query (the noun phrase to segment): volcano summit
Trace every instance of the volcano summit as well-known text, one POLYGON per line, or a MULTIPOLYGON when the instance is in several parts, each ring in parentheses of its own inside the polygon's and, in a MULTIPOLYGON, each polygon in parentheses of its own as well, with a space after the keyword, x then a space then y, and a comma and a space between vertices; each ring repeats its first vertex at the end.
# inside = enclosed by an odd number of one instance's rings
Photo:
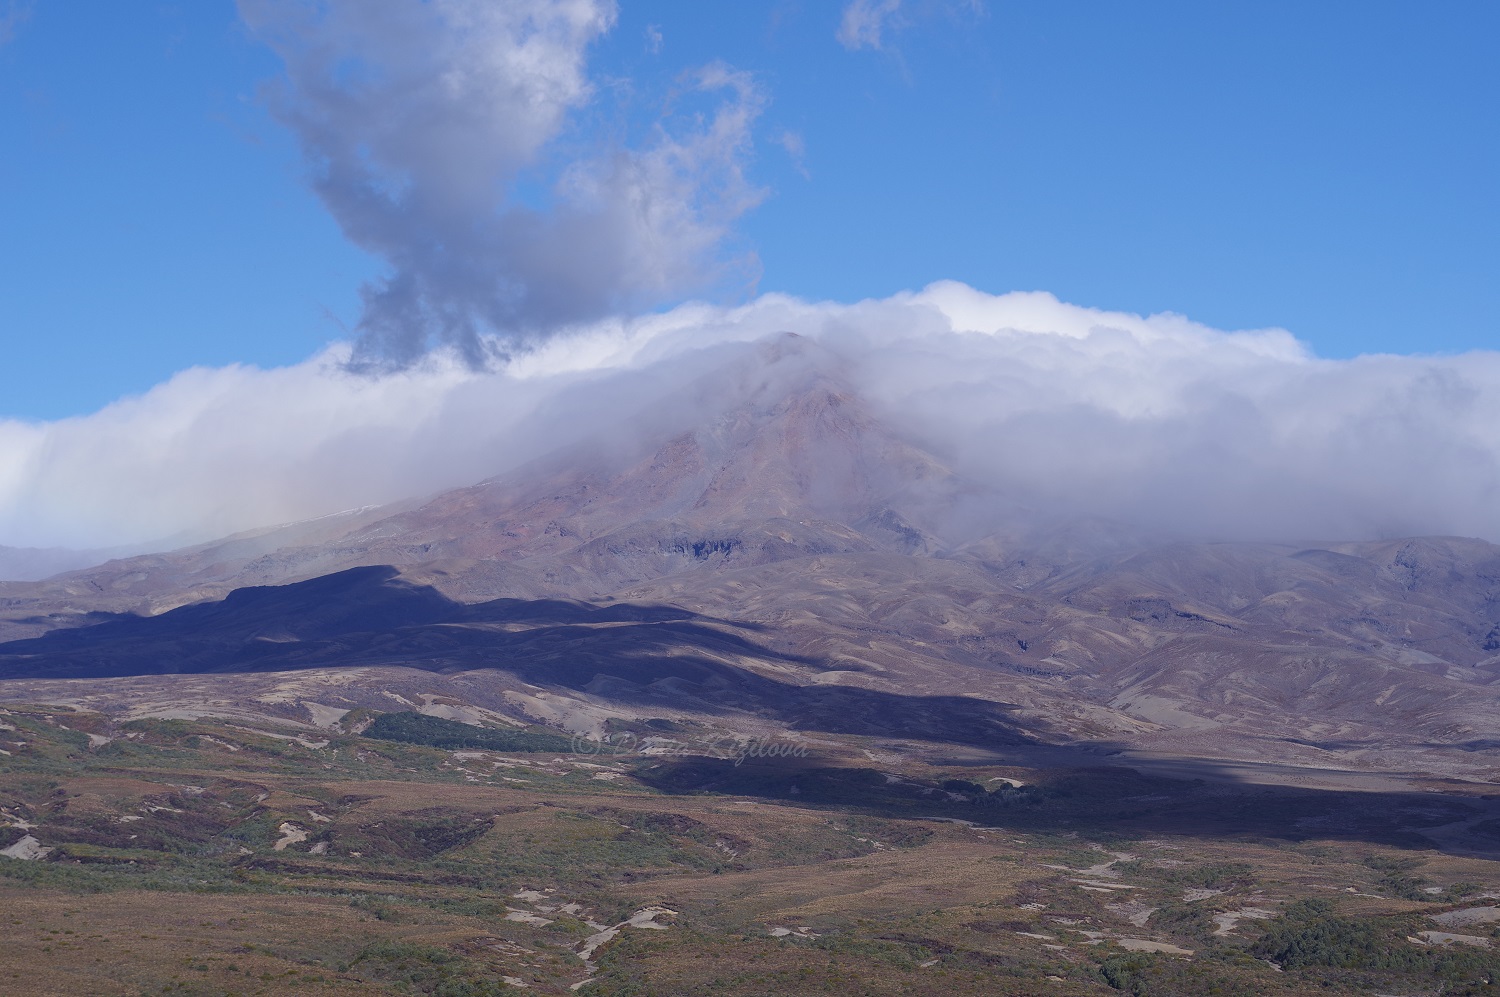
MULTIPOLYGON (((384 703, 393 686, 449 697, 516 719, 556 722, 578 735, 602 731, 602 723, 656 717, 711 720, 741 731, 769 726, 982 746, 1034 743, 1225 761, 1405 768, 1419 752, 1429 770, 1488 773, 1488 754, 1475 752, 1500 720, 1494 670, 1500 666, 1500 549, 1476 539, 1412 538, 1366 542, 1189 542, 1129 525, 1028 507, 991 486, 962 476, 876 415, 841 370, 842 360, 817 344, 785 333, 731 358, 676 391, 693 399, 703 418, 692 428, 663 427, 652 409, 518 470, 425 499, 289 525, 157 555, 126 558, 36 583, 6 583, 0 649, 7 689, 90 707, 211 716, 223 711, 186 690, 211 688, 168 676, 231 675, 245 692, 224 708, 235 715, 269 707, 268 691, 312 677, 348 673, 320 695, 324 707, 350 709, 384 703)), ((303 721, 287 697, 270 694, 271 713, 303 721)))

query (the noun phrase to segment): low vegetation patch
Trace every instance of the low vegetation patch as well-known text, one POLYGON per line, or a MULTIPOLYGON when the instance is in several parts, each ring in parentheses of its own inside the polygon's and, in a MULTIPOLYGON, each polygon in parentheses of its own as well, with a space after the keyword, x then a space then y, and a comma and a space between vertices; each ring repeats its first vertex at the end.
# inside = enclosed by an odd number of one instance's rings
POLYGON ((364 732, 364 736, 382 740, 450 749, 474 749, 504 752, 566 752, 572 749, 572 740, 560 735, 529 730, 509 730, 481 727, 413 712, 379 714, 364 732))

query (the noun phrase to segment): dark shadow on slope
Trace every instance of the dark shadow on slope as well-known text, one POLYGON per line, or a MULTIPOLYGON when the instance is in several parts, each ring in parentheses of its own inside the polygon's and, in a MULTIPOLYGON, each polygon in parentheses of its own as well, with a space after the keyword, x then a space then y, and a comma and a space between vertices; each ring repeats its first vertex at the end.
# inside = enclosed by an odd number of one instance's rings
POLYGON ((192 655, 184 659, 190 667, 174 668, 162 662, 153 667, 136 651, 139 645, 177 638, 188 642, 188 650, 222 655, 228 641, 298 641, 345 633, 432 622, 450 617, 462 607, 430 587, 405 583, 391 566, 359 567, 289 585, 245 587, 232 591, 220 601, 187 605, 156 616, 115 615, 105 622, 51 631, 42 636, 0 644, 0 677, 20 677, 11 658, 23 657, 47 662, 49 667, 81 677, 130 674, 153 674, 216 669, 192 667, 200 660, 192 655))
MULTIPOLYGON (((659 791, 678 795, 705 793, 739 795, 803 807, 846 811, 890 818, 957 820, 985 828, 1064 835, 1086 842, 1126 844, 1147 839, 1182 837, 1288 845, 1316 841, 1350 841, 1500 860, 1500 797, 1426 791, 1357 791, 1248 783, 1243 772, 1202 762, 1195 767, 1200 776, 1189 778, 1181 765, 1170 774, 1152 771, 1152 765, 1104 765, 1097 754, 1054 748, 1052 761, 1077 763, 1030 771, 1024 788, 986 782, 986 773, 972 771, 963 779, 926 782, 889 776, 876 768, 831 764, 826 758, 651 758, 639 764, 634 776, 659 791)), ((1403 884, 1412 899, 1430 897, 1403 884)))
MULTIPOLYGON (((1188 759, 1132 758, 1127 746, 1109 743, 1045 744, 1018 727, 1005 707, 970 698, 909 696, 842 686, 802 686, 768 677, 740 663, 759 663, 763 671, 811 663, 758 642, 750 628, 672 607, 507 599, 471 606, 455 603, 430 588, 405 582, 388 566, 355 569, 292 585, 238 590, 220 602, 189 606, 151 618, 131 617, 0 645, 0 680, 272 671, 336 667, 397 665, 441 672, 497 668, 539 685, 564 687, 643 707, 682 707, 704 714, 750 713, 802 730, 904 739, 948 747, 942 767, 982 782, 986 765, 1024 766, 1037 772, 1033 791, 949 795, 941 786, 915 786, 874 769, 792 758, 664 758, 643 763, 638 777, 662 791, 727 793, 893 816, 950 818, 1027 831, 1072 832, 1094 839, 1182 835, 1276 840, 1343 839, 1500 857, 1500 800, 1463 796, 1430 779, 1421 793, 1258 785, 1273 767, 1188 759)), ((1287 767, 1286 780, 1305 779, 1309 771, 1287 767)))
MULTIPOLYGON (((407 582, 389 565, 355 568, 288 585, 249 587, 232 591, 221 601, 189 605, 155 616, 122 615, 95 625, 57 630, 38 637, 0 644, 0 678, 63 678, 278 670, 325 666, 341 652, 368 654, 373 646, 387 647, 418 631, 441 624, 455 624, 454 634, 463 632, 464 625, 495 624, 492 630, 476 631, 500 638, 540 629, 627 623, 650 624, 691 621, 695 614, 673 607, 618 605, 600 607, 557 600, 532 601, 508 599, 472 606, 452 601, 432 587, 407 582)), ((441 670, 453 666, 414 646, 412 666, 441 670)), ((455 652, 476 641, 450 641, 455 652)))
POLYGON ((843 686, 804 686, 767 677, 740 664, 745 661, 779 669, 817 664, 751 639, 740 623, 700 616, 676 607, 505 599, 471 606, 453 602, 434 589, 401 580, 394 568, 378 566, 352 569, 300 583, 235 590, 222 601, 185 607, 153 617, 129 617, 0 645, 0 680, 84 678, 281 671, 337 667, 398 666, 445 672, 494 669, 512 673, 533 684, 565 687, 626 704, 681 707, 707 714, 751 713, 806 730, 906 738, 979 747, 1030 743, 1003 706, 971 698, 910 696, 843 686))

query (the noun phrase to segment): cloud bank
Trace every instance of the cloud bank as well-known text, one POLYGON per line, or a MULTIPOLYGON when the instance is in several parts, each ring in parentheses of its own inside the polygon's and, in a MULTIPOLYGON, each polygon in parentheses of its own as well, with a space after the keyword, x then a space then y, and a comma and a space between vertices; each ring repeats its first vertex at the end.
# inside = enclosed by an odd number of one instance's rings
POLYGON ((472 367, 488 362, 490 355, 580 321, 651 305, 754 267, 753 258, 726 258, 723 247, 733 222, 763 196, 744 176, 753 126, 766 101, 751 76, 716 63, 680 78, 673 103, 655 119, 648 137, 634 144, 585 140, 574 125, 599 90, 587 66, 588 48, 615 25, 616 9, 612 0, 437 0, 417 4, 374 0, 239 0, 242 19, 284 62, 285 74, 265 91, 271 110, 299 138, 318 195, 351 241, 388 262, 389 273, 362 288, 363 307, 351 360, 368 368, 412 364, 435 345, 451 347, 472 367))
POLYGON ((1191 537, 1322 539, 1441 533, 1500 538, 1500 352, 1446 357, 1369 356, 1351 360, 1319 360, 1285 331, 1220 332, 1171 314, 1146 317, 1075 307, 1038 292, 995 296, 943 282, 916 293, 849 305, 769 295, 735 309, 691 303, 658 315, 597 321, 515 353, 489 371, 474 369, 457 350, 441 351, 406 369, 373 377, 348 372, 348 343, 297 366, 266 370, 240 366, 185 371, 141 397, 123 400, 92 415, 49 423, 0 422, 0 545, 92 547, 141 542, 187 530, 199 538, 423 494, 504 473, 533 458, 606 432, 655 436, 690 429, 738 401, 732 390, 702 398, 682 390, 707 372, 754 359, 757 342, 790 330, 813 339, 888 426, 947 460, 959 473, 1050 513, 1103 516, 1191 537))

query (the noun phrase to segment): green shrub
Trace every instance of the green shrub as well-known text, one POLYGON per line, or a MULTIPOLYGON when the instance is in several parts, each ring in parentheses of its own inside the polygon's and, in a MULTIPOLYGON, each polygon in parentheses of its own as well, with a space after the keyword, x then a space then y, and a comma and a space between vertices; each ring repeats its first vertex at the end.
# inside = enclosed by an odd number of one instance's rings
POLYGON ((1307 899, 1290 904, 1281 916, 1271 922, 1267 930, 1250 948, 1251 953, 1290 969, 1308 966, 1324 966, 1348 969, 1414 969, 1418 961, 1408 945, 1393 945, 1392 932, 1380 930, 1373 919, 1358 920, 1336 916, 1330 902, 1319 899, 1307 899))
POLYGON ((442 718, 410 712, 380 714, 364 732, 364 737, 448 749, 474 749, 511 752, 566 752, 572 749, 572 741, 560 735, 521 730, 507 730, 479 727, 442 718))

